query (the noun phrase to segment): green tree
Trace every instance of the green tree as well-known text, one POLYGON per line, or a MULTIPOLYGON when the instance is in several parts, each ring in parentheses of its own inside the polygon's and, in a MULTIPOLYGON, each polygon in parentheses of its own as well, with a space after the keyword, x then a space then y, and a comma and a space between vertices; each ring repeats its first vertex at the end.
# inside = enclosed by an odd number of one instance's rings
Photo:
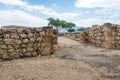
POLYGON ((74 23, 70 22, 65 22, 62 24, 62 28, 71 28, 76 26, 74 23))
POLYGON ((80 32, 81 30, 82 32, 87 30, 87 28, 82 27, 76 30, 80 32))
POLYGON ((46 19, 50 22, 47 24, 55 27, 57 28, 58 32, 59 30, 58 29, 61 28, 67 28, 68 29, 76 26, 74 23, 65 21, 63 20, 62 20, 51 18, 46 19))
POLYGON ((75 29, 71 28, 70 29, 69 27, 68 32, 75 32, 75 29))
POLYGON ((61 25, 60 20, 58 19, 50 18, 46 19, 50 22, 47 24, 55 27, 57 28, 58 31, 58 29, 61 25))

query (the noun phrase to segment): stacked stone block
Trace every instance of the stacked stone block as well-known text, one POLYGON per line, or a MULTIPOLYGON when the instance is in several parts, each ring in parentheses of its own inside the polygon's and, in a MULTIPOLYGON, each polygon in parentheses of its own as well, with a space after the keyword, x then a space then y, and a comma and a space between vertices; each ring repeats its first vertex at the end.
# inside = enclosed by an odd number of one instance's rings
MULTIPOLYGON (((107 48, 114 48, 118 49, 116 48, 120 49, 120 33, 119 29, 120 31, 120 26, 115 24, 108 23, 104 23, 106 24, 95 26, 94 26, 90 28, 86 31, 87 34, 83 36, 88 38, 87 39, 86 42, 88 42, 100 47, 107 48)), ((80 40, 81 42, 84 40, 80 40)))
POLYGON ((79 39, 80 33, 67 32, 63 34, 65 35, 63 36, 70 38, 74 40, 79 41, 79 39))
POLYGON ((0 28, 0 58, 5 59, 21 58, 22 57, 29 57, 41 55, 45 56, 46 55, 52 54, 54 51, 54 46, 53 48, 54 43, 52 42, 54 42, 53 35, 53 31, 52 27, 42 27, 34 28, 19 26, 4 26, 0 28))

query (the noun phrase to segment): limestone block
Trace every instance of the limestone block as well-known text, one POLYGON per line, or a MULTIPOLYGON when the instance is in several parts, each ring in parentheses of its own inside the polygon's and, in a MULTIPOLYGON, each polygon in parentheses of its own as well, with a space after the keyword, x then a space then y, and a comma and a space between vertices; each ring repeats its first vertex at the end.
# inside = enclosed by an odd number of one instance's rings
POLYGON ((14 43, 14 39, 4 39, 5 44, 13 44, 14 43))
POLYGON ((14 52, 13 52, 9 54, 9 58, 14 59, 15 58, 19 58, 20 57, 20 53, 14 52))
POLYGON ((38 55, 36 51, 33 51, 32 53, 32 57, 33 55, 34 57, 38 55))
POLYGON ((27 38, 27 36, 28 35, 24 34, 19 35, 22 37, 20 38, 27 38))
POLYGON ((22 51, 23 55, 24 54, 27 52, 26 48, 23 48, 22 51))
POLYGON ((21 40, 14 40, 17 45, 19 45, 23 42, 21 40))
POLYGON ((28 52, 24 54, 25 56, 30 57, 32 56, 31 52, 28 52))
POLYGON ((42 38, 40 36, 38 39, 37 37, 37 42, 42 42, 42 38))
POLYGON ((27 46, 27 44, 23 44, 25 43, 21 44, 21 48, 26 48, 27 46))
POLYGON ((33 47, 28 47, 26 48, 28 52, 32 52, 34 50, 33 47))
POLYGON ((34 37, 33 33, 29 33, 28 36, 28 38, 33 38, 34 37))
POLYGON ((10 38, 10 34, 5 34, 4 38, 6 39, 10 38))
POLYGON ((6 45, 0 45, 0 48, 6 50, 8 49, 6 45))
POLYGON ((12 39, 19 39, 19 37, 17 33, 12 33, 11 36, 12 39))
POLYGON ((27 39, 23 39, 23 43, 28 43, 29 40, 27 39))
POLYGON ((29 42, 34 43, 35 42, 35 38, 30 38, 29 42))
POLYGON ((8 57, 7 50, 0 49, 0 59, 5 58, 7 58, 8 57))
POLYGON ((11 49, 8 49, 8 52, 11 53, 15 51, 12 47, 11 49))

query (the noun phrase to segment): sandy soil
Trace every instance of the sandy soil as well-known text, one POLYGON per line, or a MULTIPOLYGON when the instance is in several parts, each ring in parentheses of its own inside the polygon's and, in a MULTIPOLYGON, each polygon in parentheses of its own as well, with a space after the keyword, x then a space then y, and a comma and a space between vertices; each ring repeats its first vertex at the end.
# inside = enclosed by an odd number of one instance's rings
POLYGON ((20 59, 8 61, 0 61, 0 80, 120 80, 120 51, 118 50, 105 49, 88 45, 86 44, 82 44, 76 41, 63 37, 59 37, 58 45, 54 46, 56 47, 56 51, 55 54, 49 56, 45 56, 41 57, 41 56, 30 58, 20 59))

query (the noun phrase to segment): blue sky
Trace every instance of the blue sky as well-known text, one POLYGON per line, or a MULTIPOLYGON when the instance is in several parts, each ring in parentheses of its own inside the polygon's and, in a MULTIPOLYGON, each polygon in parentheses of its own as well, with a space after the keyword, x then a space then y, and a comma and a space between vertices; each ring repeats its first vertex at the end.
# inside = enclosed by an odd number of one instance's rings
POLYGON ((120 4, 119 6, 120 0, 115 0, 117 1, 111 0, 0 0, 0 26, 5 25, 17 25, 32 26, 36 27, 37 26, 46 26, 48 22, 46 19, 50 17, 57 18, 71 22, 73 22, 78 26, 90 27, 91 25, 98 24, 102 24, 108 22, 114 23, 116 24, 120 24, 120 8, 119 10, 120 4))

